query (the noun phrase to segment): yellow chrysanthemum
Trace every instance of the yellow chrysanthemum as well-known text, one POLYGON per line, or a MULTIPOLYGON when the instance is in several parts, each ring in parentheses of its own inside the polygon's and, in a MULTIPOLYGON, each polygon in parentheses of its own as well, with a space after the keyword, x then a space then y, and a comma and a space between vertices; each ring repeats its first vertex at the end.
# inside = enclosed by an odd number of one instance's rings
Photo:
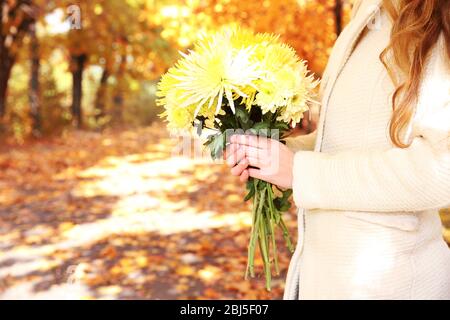
POLYGON ((248 86, 244 88, 243 87, 242 92, 246 94, 246 97, 243 97, 243 102, 246 106, 247 110, 250 110, 252 105, 254 104, 255 99, 257 92, 258 92, 256 88, 248 86))
POLYGON ((274 72, 282 68, 289 67, 294 67, 300 61, 294 49, 287 44, 277 43, 273 43, 267 46, 261 45, 259 50, 257 50, 259 62, 261 69, 267 74, 274 72))
POLYGON ((172 84, 173 87, 181 92, 182 106, 196 105, 195 115, 197 115, 203 105, 207 104, 209 108, 213 107, 214 102, 216 102, 215 109, 216 114, 220 110, 224 95, 234 113, 234 107, 233 94, 236 93, 240 96, 244 97, 247 95, 240 89, 250 86, 254 86, 253 82, 260 77, 260 69, 255 61, 251 61, 251 57, 253 53, 253 48, 249 47, 238 50, 231 46, 231 33, 220 33, 210 39, 206 39, 202 42, 197 43, 195 51, 190 51, 188 55, 183 54, 183 58, 177 64, 174 69, 169 70, 168 76, 176 80, 172 84))
POLYGON ((182 92, 180 90, 176 90, 176 85, 180 82, 172 76, 178 71, 174 68, 170 68, 168 73, 164 74, 158 84, 156 94, 157 98, 156 102, 158 106, 168 107, 174 104, 177 104, 182 101, 178 101, 178 100, 182 92))
POLYGON ((168 128, 173 130, 182 129, 190 129, 194 120, 194 112, 192 108, 185 108, 178 106, 172 106, 171 108, 167 108, 161 116, 166 118, 168 122, 168 128))
POLYGON ((264 33, 256 33, 250 29, 242 28, 238 25, 234 24, 235 25, 228 25, 221 28, 211 36, 212 35, 206 35, 200 38, 199 43, 195 44, 194 51, 201 49, 200 44, 206 41, 212 37, 217 39, 222 42, 227 41, 231 47, 237 50, 245 49, 245 48, 257 46, 267 46, 273 44, 280 43, 279 36, 274 34, 264 33))
POLYGON ((272 112, 276 112, 278 108, 286 107, 294 96, 298 88, 298 81, 300 76, 304 76, 303 73, 299 74, 299 64, 303 65, 300 61, 293 48, 284 44, 275 43, 266 47, 259 53, 260 57, 260 64, 262 71, 263 77, 258 83, 258 92, 256 96, 255 103, 261 107, 263 113, 272 112))
POLYGON ((312 100, 312 93, 317 84, 313 77, 308 75, 307 67, 297 56, 294 49, 287 45, 280 43, 278 36, 267 34, 256 34, 251 31, 237 27, 227 27, 211 36, 205 36, 196 43, 193 50, 186 54, 182 54, 183 58, 163 76, 158 86, 157 99, 158 105, 164 106, 165 110, 162 116, 167 118, 171 128, 186 128, 199 115, 207 119, 208 125, 214 125, 215 116, 221 111, 223 99, 227 100, 231 110, 235 112, 235 101, 241 97, 248 110, 254 105, 259 106, 263 113, 272 112, 281 114, 279 120, 287 122, 298 123, 312 100))
POLYGON ((258 87, 259 91, 256 96, 255 103, 261 107, 263 113, 271 112, 274 113, 279 108, 287 105, 290 99, 294 96, 296 88, 296 70, 288 66, 286 66, 278 70, 267 74, 266 77, 258 83, 258 87))
POLYGON ((255 103, 260 107, 263 113, 271 112, 274 113, 280 108, 280 117, 277 119, 295 125, 303 118, 303 113, 307 111, 310 103, 314 102, 313 98, 314 90, 318 83, 312 75, 308 75, 308 71, 305 63, 300 61, 293 64, 287 64, 277 70, 270 72, 266 72, 265 78, 258 82, 258 92, 256 95, 255 103))
POLYGON ((176 85, 180 82, 172 76, 178 71, 172 67, 169 73, 164 75, 158 85, 157 98, 156 104, 160 106, 163 106, 165 110, 160 116, 167 120, 169 129, 186 129, 192 126, 192 123, 194 119, 192 106, 187 106, 181 107, 183 100, 182 96, 184 91, 177 89, 176 85))
POLYGON ((319 81, 314 79, 313 75, 309 74, 306 64, 303 62, 299 62, 293 70, 294 80, 293 84, 294 88, 292 91, 293 95, 290 95, 285 106, 281 110, 279 114, 278 120, 290 123, 294 126, 301 121, 305 112, 309 110, 309 105, 312 103, 317 103, 314 98, 315 89, 319 83, 319 81))
POLYGON ((258 92, 255 98, 255 102, 261 109, 264 114, 268 112, 275 112, 277 108, 281 107, 286 105, 286 101, 285 96, 283 96, 278 88, 276 81, 264 81, 259 83, 258 84, 258 92))

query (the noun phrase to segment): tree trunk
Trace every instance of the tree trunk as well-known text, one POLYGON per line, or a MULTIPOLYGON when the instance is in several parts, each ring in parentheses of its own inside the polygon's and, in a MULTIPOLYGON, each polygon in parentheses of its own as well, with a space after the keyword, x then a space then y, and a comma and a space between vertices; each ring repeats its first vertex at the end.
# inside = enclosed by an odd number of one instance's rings
POLYGON ((4 4, 2 0, 0 3, 0 20, 1 18, 0 25, 0 119, 3 118, 5 111, 5 104, 6 94, 7 80, 5 83, 5 78, 4 80, 6 74, 4 70, 4 60, 5 40, 3 28, 3 18, 4 10, 3 8, 4 4))
POLYGON ((72 73, 73 82, 72 93, 72 107, 71 109, 73 118, 77 127, 81 128, 83 124, 82 117, 83 117, 82 110, 82 93, 83 95, 82 87, 83 75, 85 64, 87 57, 84 53, 83 55, 72 56, 72 62, 73 66, 72 73))
POLYGON ((124 102, 123 93, 124 80, 126 65, 126 56, 125 54, 121 56, 121 58, 120 63, 116 77, 117 77, 117 83, 114 97, 113 98, 114 109, 113 111, 114 115, 114 119, 116 123, 120 123, 122 121, 123 113, 123 100, 124 102))
POLYGON ((6 103, 8 83, 11 75, 11 71, 16 59, 15 55, 10 48, 15 48, 15 52, 20 47, 24 35, 28 30, 30 24, 33 23, 36 7, 31 0, 23 0, 12 4, 3 0, 1 0, 0 3, 0 120, 6 115, 6 103), (18 23, 12 32, 12 28, 10 27, 11 19, 18 23))
POLYGON ((107 86, 107 82, 110 75, 108 68, 104 67, 100 81, 99 87, 97 91, 95 104, 96 114, 95 116, 97 120, 98 120, 105 116, 105 102, 107 86))
POLYGON ((0 119, 4 117, 6 112, 6 107, 7 91, 9 79, 10 77, 13 64, 9 57, 6 57, 2 54, 0 54, 0 119))
POLYGON ((36 34, 36 23, 33 23, 30 27, 29 33, 30 35, 30 43, 31 65, 31 72, 29 92, 30 111, 30 115, 32 120, 32 132, 35 137, 40 136, 41 132, 41 116, 40 111, 41 107, 40 102, 40 85, 39 81, 40 59, 39 52, 40 48, 39 41, 36 34))
POLYGON ((115 95, 114 94, 113 100, 114 108, 113 112, 114 122, 117 124, 121 122, 123 117, 122 111, 123 107, 123 94, 121 88, 121 84, 118 84, 115 95))
MULTIPOLYGON (((6 102, 8 82, 11 74, 12 67, 14 64, 14 58, 9 50, 9 46, 7 41, 7 37, 6 30, 2 30, 4 29, 3 21, 0 21, 0 83, 0 119, 3 118, 6 112, 6 102)), ((4 6, 3 1, 0 4, 0 20, 3 15, 4 6)))
POLYGON ((339 36, 342 31, 343 23, 342 19, 343 13, 343 1, 341 0, 335 0, 334 13, 335 19, 336 35, 339 36))

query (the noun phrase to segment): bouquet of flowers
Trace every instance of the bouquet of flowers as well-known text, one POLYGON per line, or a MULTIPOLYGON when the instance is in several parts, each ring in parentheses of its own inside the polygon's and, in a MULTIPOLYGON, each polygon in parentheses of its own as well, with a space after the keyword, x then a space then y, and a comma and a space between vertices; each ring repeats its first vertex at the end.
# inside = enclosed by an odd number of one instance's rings
MULTIPOLYGON (((162 117, 167 120, 169 129, 191 129, 195 127, 214 129, 217 133, 210 136, 205 144, 209 147, 213 158, 220 158, 227 144, 227 133, 231 130, 240 130, 250 134, 261 135, 271 138, 283 136, 302 119, 304 113, 314 101, 314 90, 318 83, 310 73, 305 62, 299 59, 293 48, 280 42, 279 37, 271 34, 261 34, 238 28, 225 28, 215 34, 201 38, 187 54, 182 53, 182 57, 162 78, 158 85, 157 104, 165 108, 162 117)), ((290 208, 289 198, 293 190, 281 190, 267 182, 251 178, 247 183, 248 193, 244 200, 253 200, 253 221, 248 250, 248 261, 246 276, 254 277, 254 266, 255 248, 258 243, 263 261, 266 287, 270 291, 272 269, 279 273, 275 235, 276 226, 280 228, 289 249, 292 253, 293 247, 286 227, 281 214, 290 208)))

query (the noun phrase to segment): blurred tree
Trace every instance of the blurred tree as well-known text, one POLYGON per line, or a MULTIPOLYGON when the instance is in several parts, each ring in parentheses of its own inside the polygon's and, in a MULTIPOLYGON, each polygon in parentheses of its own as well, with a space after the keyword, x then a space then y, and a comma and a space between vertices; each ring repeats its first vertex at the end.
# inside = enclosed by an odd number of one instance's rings
POLYGON ((11 75, 11 71, 16 61, 18 51, 21 47, 24 36, 27 34, 29 27, 35 20, 36 7, 31 0, 0 0, 0 17, 1 21, 0 30, 0 118, 3 118, 6 112, 6 98, 9 80, 11 75))
POLYGON ((67 20, 70 24, 68 32, 55 37, 57 42, 68 52, 69 68, 72 77, 71 108, 72 119, 74 124, 80 129, 83 125, 83 110, 82 106, 83 94, 83 75, 89 59, 90 51, 94 49, 96 45, 95 33, 89 31, 91 23, 88 7, 86 1, 79 1, 74 6, 71 1, 60 0, 55 2, 57 9, 61 9, 68 14, 67 20))
MULTIPOLYGON (((83 125, 83 71, 90 66, 101 67, 101 73, 94 101, 94 112, 93 117, 98 122, 105 122, 105 118, 112 118, 119 122, 122 117, 125 98, 131 83, 129 76, 134 80, 146 80, 156 78, 174 61, 173 59, 162 62, 159 57, 170 55, 172 48, 160 35, 162 29, 157 26, 149 24, 142 14, 148 2, 143 0, 108 1, 104 0, 82 0, 77 3, 80 9, 81 29, 72 29, 66 34, 60 35, 58 41, 67 51, 71 61, 70 67, 73 77, 72 104, 72 115, 78 127, 83 125), (112 99, 112 110, 108 116, 108 87, 110 83, 114 89, 112 99)), ((56 0, 58 8, 64 8, 70 5, 71 1, 65 0, 56 0)))
POLYGON ((71 109, 73 117, 78 128, 81 128, 83 123, 82 103, 83 91, 82 80, 83 82, 83 75, 86 63, 87 58, 87 54, 82 53, 78 54, 71 55, 71 69, 73 82, 72 95, 72 104, 71 109))
POLYGON ((96 121, 98 122, 103 118, 105 117, 106 101, 106 97, 108 80, 110 76, 110 68, 105 66, 102 71, 102 74, 100 80, 99 86, 96 94, 95 103, 95 110, 96 108, 95 117, 96 121))
POLYGON ((40 136, 41 132, 41 113, 40 115, 41 104, 40 81, 39 82, 40 64, 40 46, 38 38, 36 32, 36 20, 29 26, 30 48, 31 66, 31 70, 29 90, 30 116, 32 120, 32 134, 36 137, 40 136))
POLYGON ((114 92, 113 101, 113 117, 116 123, 122 121, 122 115, 124 99, 124 87, 126 84, 125 75, 127 64, 127 57, 124 53, 118 58, 119 64, 115 77, 116 77, 116 84, 114 92))
POLYGON ((320 76, 326 64, 330 49, 336 37, 347 21, 351 0, 262 0, 258 1, 220 0, 81 0, 74 2, 70 0, 0 0, 2 21, 0 38, 0 93, 0 114, 5 116, 3 121, 8 131, 23 136, 38 133, 40 128, 46 134, 54 128, 60 128, 70 121, 80 127, 98 128, 111 123, 148 123, 153 111, 146 113, 145 108, 151 108, 157 80, 179 57, 178 51, 187 50, 201 33, 209 33, 224 25, 237 24, 261 32, 271 32, 280 34, 282 40, 293 46, 302 58, 308 60, 311 69, 320 76), (10 81, 9 108, 5 107, 6 88, 15 61, 17 67, 12 72, 14 80, 10 81))
POLYGON ((343 25, 343 0, 335 0, 334 10, 335 20, 336 30, 336 34, 339 36, 342 31, 343 25))

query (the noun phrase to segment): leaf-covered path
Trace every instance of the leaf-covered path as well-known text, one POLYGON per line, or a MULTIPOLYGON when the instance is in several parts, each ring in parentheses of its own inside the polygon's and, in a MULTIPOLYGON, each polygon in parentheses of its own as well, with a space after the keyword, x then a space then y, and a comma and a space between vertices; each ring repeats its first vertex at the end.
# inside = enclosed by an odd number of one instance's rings
MULTIPOLYGON (((278 299, 282 297, 283 284, 289 259, 287 251, 282 249, 280 263, 282 274, 273 281, 273 292, 265 292, 261 263, 256 264, 260 272, 258 280, 248 281, 243 279, 250 222, 249 205, 243 203, 244 188, 235 178, 230 176, 226 167, 206 160, 172 155, 176 143, 159 124, 149 128, 99 133, 85 132, 72 132, 60 138, 19 146, 10 146, 0 150, 0 298, 117 299, 168 299, 172 298, 215 299, 278 299)), ((450 212, 443 215, 446 239, 450 240, 450 212)), ((293 211, 285 218, 295 237, 295 215, 293 211)), ((284 248, 281 240, 278 248, 284 248)))
MULTIPOLYGON (((159 124, 149 128, 99 133, 85 132, 71 132, 60 138, 19 146, 9 146, 0 152, 0 299, 11 298, 125 299, 129 298, 146 299, 187 298, 280 299, 289 256, 285 249, 281 253, 282 275, 274 279, 272 293, 265 292, 262 273, 257 280, 249 281, 243 280, 250 220, 249 206, 243 203, 244 188, 235 178, 230 176, 226 167, 206 160, 172 155, 174 141, 159 124)), ((286 217, 293 236, 295 235, 295 215, 291 213, 286 217)), ((284 248, 281 240, 278 248, 284 248)))

